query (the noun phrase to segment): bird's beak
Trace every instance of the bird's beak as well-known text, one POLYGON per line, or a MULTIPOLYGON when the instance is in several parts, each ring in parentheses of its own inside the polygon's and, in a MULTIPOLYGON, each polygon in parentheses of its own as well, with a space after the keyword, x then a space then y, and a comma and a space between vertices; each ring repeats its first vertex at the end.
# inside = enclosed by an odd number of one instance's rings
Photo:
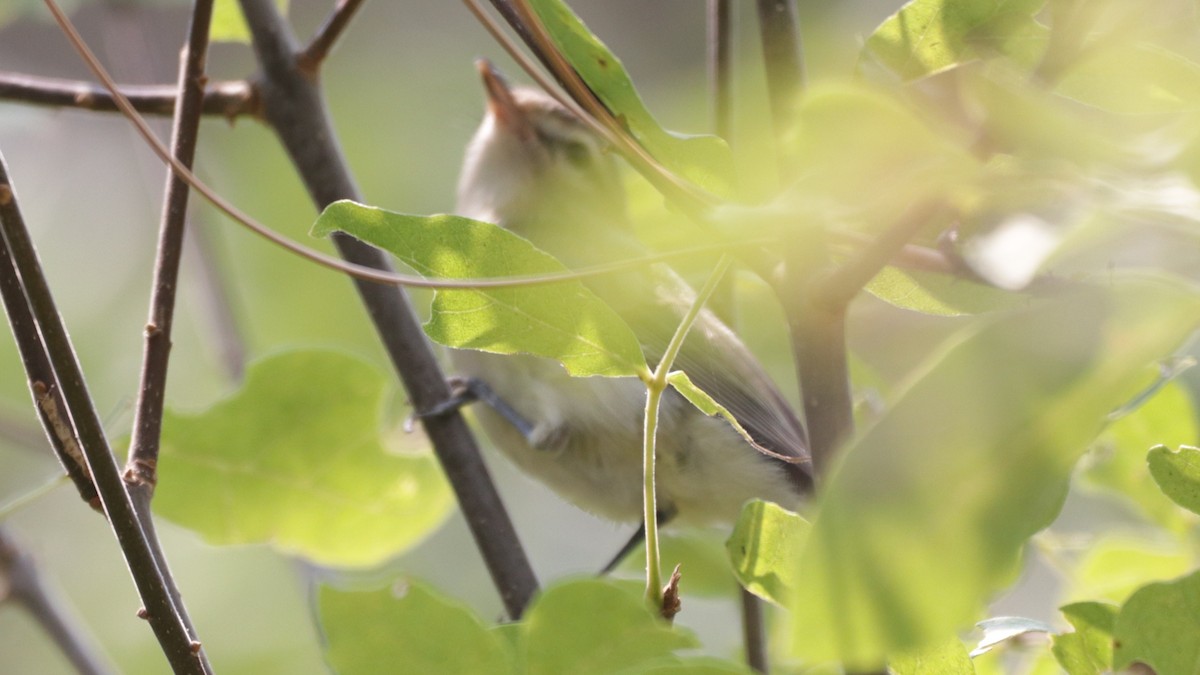
POLYGON ((481 76, 486 93, 488 110, 495 118, 500 126, 519 138, 527 140, 534 138, 534 130, 526 113, 518 106, 508 85, 504 78, 489 60, 480 58, 476 62, 476 66, 481 76))

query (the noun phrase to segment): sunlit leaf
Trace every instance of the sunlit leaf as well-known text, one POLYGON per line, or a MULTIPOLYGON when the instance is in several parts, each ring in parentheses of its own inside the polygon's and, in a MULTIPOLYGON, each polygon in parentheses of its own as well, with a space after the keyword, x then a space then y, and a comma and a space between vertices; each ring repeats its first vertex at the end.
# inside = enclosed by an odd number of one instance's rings
POLYGON ((240 390, 199 414, 166 413, 160 462, 161 477, 153 507, 162 515, 215 544, 269 543, 279 549, 326 565, 365 566, 377 564, 416 544, 441 523, 454 503, 438 465, 423 445, 402 454, 389 451, 380 437, 385 378, 374 366, 339 352, 313 350, 282 353, 251 365, 240 390))
POLYGON ((865 53, 881 62, 902 77, 911 80, 943 71, 969 61, 1006 54, 1026 54, 1038 50, 1044 41, 1043 32, 1033 19, 1046 0, 982 0, 967 2, 959 0, 912 0, 885 21, 866 41, 865 53))
POLYGON ((653 613, 640 593, 624 585, 597 579, 583 579, 564 583, 547 588, 536 598, 526 614, 521 629, 521 656, 524 672, 530 675, 557 675, 562 673, 602 675, 645 664, 654 659, 672 659, 675 650, 697 646, 694 638, 672 628, 653 613))
POLYGON ((562 0, 530 0, 530 4, 544 24, 555 43, 589 86, 637 139, 656 159, 683 177, 717 194, 729 195, 733 188, 733 168, 732 155, 724 141, 714 136, 680 135, 663 129, 644 105, 622 63, 582 22, 562 0))
MULTIPOLYGON (((440 290, 435 293, 432 315, 424 329, 432 339, 448 346, 502 353, 523 352, 560 360, 572 375, 636 375, 647 370, 637 338, 617 314, 579 282, 571 282, 473 290, 440 290)), ((441 279, 482 278, 555 273, 566 270, 560 263, 522 238, 498 226, 452 215, 410 216, 343 201, 329 205, 312 228, 315 237, 342 231, 392 253, 424 277, 441 279)))
MULTIPOLYGON (((250 32, 245 20, 238 0, 215 0, 210 35, 212 41, 239 42, 250 42, 250 32)), ((290 0, 275 0, 280 13, 286 14, 290 0)))
POLYGON ((1140 407, 1117 420, 1103 433, 1092 454, 1091 463, 1082 474, 1089 485, 1109 489, 1116 497, 1132 501, 1144 515, 1160 525, 1181 533, 1196 520, 1166 497, 1151 476, 1146 457, 1147 450, 1159 444, 1175 447, 1197 443, 1200 438, 1193 401, 1186 388, 1177 382, 1169 382, 1140 407))
POLYGON ((1003 309, 1010 309, 1029 303, 1026 296, 955 278, 951 276, 907 271, 892 267, 886 267, 868 285, 865 290, 882 300, 897 307, 937 316, 959 316, 1003 309))
POLYGON ((348 592, 322 586, 319 593, 318 610, 326 644, 325 651, 329 664, 341 675, 371 674, 383 671, 398 673, 493 673, 497 675, 515 672, 513 648, 498 633, 488 630, 480 619, 468 608, 446 598, 422 583, 410 580, 399 583, 396 587, 368 592, 348 592))
POLYGON ((859 229, 878 229, 881 224, 894 221, 895 215, 931 196, 954 202, 957 192, 972 185, 979 172, 979 164, 947 129, 933 129, 909 107, 883 92, 861 86, 827 85, 810 88, 799 105, 797 131, 788 144, 788 152, 795 157, 798 181, 789 189, 798 194, 789 201, 811 211, 826 203, 831 216, 861 221, 859 229))
POLYGON ((888 653, 928 645, 976 620, 990 596, 1010 580, 1024 541, 1058 515, 1073 465, 1113 408, 1138 391, 1148 365, 1172 351, 1192 329, 1200 312, 1200 297, 1192 289, 1167 281, 1121 279, 1106 290, 1082 290, 983 322, 930 362, 880 420, 852 443, 827 481, 809 542, 802 554, 797 592, 793 598, 795 651, 807 660, 841 660, 850 668, 877 668, 888 653))
POLYGON ((1116 621, 1113 632, 1114 647, 1113 664, 1114 670, 1121 671, 1135 663, 1147 664, 1157 675, 1194 675, 1200 667, 1200 572, 1172 582, 1151 584, 1136 591, 1122 607, 1116 621))
POLYGON ((894 675, 974 675, 976 671, 971 658, 961 640, 955 637, 932 646, 892 655, 888 661, 888 671, 894 675))
POLYGON ((1052 652, 1059 665, 1070 675, 1100 675, 1111 670, 1112 660, 1112 634, 1119 607, 1110 604, 1097 602, 1082 602, 1064 606, 1060 609, 1075 630, 1071 632, 1052 636, 1052 652))
POLYGON ((743 439, 752 444, 756 444, 753 438, 749 433, 738 421, 731 412, 694 384, 684 371, 676 371, 669 374, 667 379, 670 386, 686 398, 689 402, 706 415, 711 416, 718 416, 727 422, 743 439))
POLYGON ((1068 597, 1080 599, 1100 599, 1115 603, 1122 603, 1137 589, 1152 581, 1179 576, 1192 569, 1195 559, 1185 543, 1138 540, 1114 537, 1104 539, 1089 548, 1071 576, 1072 584, 1068 597))
POLYGON ((980 641, 970 653, 971 658, 987 652, 998 645, 1028 633, 1043 633, 1052 634, 1056 632, 1053 626, 1043 622, 1023 617, 996 617, 980 621, 977 626, 984 634, 980 641))
POLYGON ((1154 114, 1200 110, 1200 66, 1180 55, 1152 45, 1115 41, 1109 44, 1100 44, 1088 51, 1066 71, 1057 89, 1062 94, 1109 111, 1126 114, 1154 114))
POLYGON ((1150 450, 1147 458, 1151 474, 1164 493, 1176 503, 1194 513, 1200 513, 1200 449, 1192 447, 1181 447, 1176 453, 1163 446, 1159 446, 1150 450))
POLYGON ((785 606, 798 583, 800 555, 811 528, 810 524, 800 516, 770 502, 752 501, 744 506, 726 546, 735 574, 744 587, 760 597, 785 606))

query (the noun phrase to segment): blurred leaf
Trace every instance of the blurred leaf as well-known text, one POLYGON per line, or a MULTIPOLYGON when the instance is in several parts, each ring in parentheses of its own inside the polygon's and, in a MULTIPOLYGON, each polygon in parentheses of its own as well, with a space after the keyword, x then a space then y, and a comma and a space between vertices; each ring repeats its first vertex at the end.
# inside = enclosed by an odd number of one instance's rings
POLYGON ((867 285, 866 290, 879 299, 900 308, 938 316, 958 316, 1019 307, 1028 304, 1029 298, 1024 295, 994 288, 945 275, 915 272, 887 266, 867 285))
POLYGON ((1057 91, 1072 98, 1108 111, 1124 114, 1156 114, 1178 112, 1190 112, 1200 109, 1200 66, 1181 55, 1156 46, 1118 41, 1102 42, 1098 45, 1085 51, 1085 57, 1072 64, 1060 81, 1057 91))
POLYGON ((1052 652, 1059 665, 1070 675, 1100 675, 1111 670, 1113 646, 1112 633, 1119 608, 1114 605, 1098 602, 1081 602, 1064 606, 1060 608, 1075 631, 1052 636, 1052 652))
POLYGON ((1169 500, 1151 476, 1146 454, 1149 449, 1160 444, 1175 447, 1196 443, 1200 438, 1194 405, 1188 390, 1178 382, 1171 381, 1166 384, 1140 407, 1112 423, 1104 432, 1092 454, 1092 462, 1081 475, 1089 485, 1113 490, 1117 496, 1132 501, 1143 514, 1158 524, 1180 534, 1196 520, 1169 500))
POLYGON ((1158 675, 1194 675, 1200 668, 1200 572, 1172 582, 1150 584, 1136 591, 1122 607, 1116 619, 1113 633, 1114 647, 1112 664, 1115 670, 1123 670, 1136 662, 1146 664, 1158 675))
POLYGON ((905 79, 912 80, 943 71, 973 60, 1005 54, 1024 53, 1039 49, 1044 40, 1043 31, 1033 19, 1046 0, 912 0, 885 21, 866 41, 864 53, 875 58, 905 79))
POLYGON ((955 637, 933 646, 893 655, 888 659, 888 671, 894 675, 974 675, 976 671, 971 658, 961 640, 955 637))
POLYGON ((1192 568, 1195 559, 1183 542, 1170 545, 1166 543, 1120 538, 1109 538, 1091 546, 1071 576, 1072 588, 1069 597, 1084 599, 1098 598, 1115 603, 1122 603, 1138 588, 1151 581, 1179 576, 1192 568))
POLYGON ((727 675, 731 673, 746 675, 751 675, 752 671, 745 665, 728 661, 705 657, 671 659, 674 662, 639 667, 626 671, 622 671, 622 675, 683 675, 727 675))
MULTIPOLYGON (((724 596, 730 598, 737 587, 723 544, 723 535, 707 530, 690 530, 682 532, 660 532, 659 539, 660 556, 664 568, 670 569, 677 564, 681 565, 682 579, 680 587, 683 594, 704 597, 724 596)), ((617 570, 641 576, 644 580, 645 570, 645 550, 644 543, 622 561, 617 570)))
POLYGON ((370 674, 385 671, 392 673, 515 673, 513 648, 496 633, 487 629, 479 618, 468 608, 443 596, 424 584, 409 579, 393 588, 369 592, 346 592, 323 586, 319 592, 319 613, 326 644, 326 658, 335 671, 343 675, 370 674))
MULTIPOLYGON (((522 352, 559 360, 572 375, 635 376, 647 370, 638 340, 619 316, 578 281, 474 290, 440 290, 435 293, 432 315, 424 330, 432 339, 444 345, 507 354, 522 352)), ((343 201, 328 206, 313 227, 313 236, 324 236, 339 230, 384 249, 427 278, 452 279, 497 277, 556 273, 566 271, 560 263, 522 238, 496 225, 451 215, 410 216, 343 201)))
POLYGON ((640 593, 624 585, 597 579, 581 579, 558 584, 544 589, 529 608, 522 623, 522 650, 523 672, 533 675, 570 673, 574 675, 602 675, 634 668, 656 659, 670 659, 674 650, 698 646, 694 638, 672 628, 652 612, 640 593))
POLYGON ((331 351, 308 350, 282 353, 250 365, 240 391, 195 415, 169 411, 164 417, 161 479, 153 505, 161 515, 217 544, 268 543, 285 552, 299 554, 326 566, 375 566, 419 542, 441 523, 454 503, 437 463, 427 450, 399 455, 384 447, 379 436, 385 381, 378 369, 354 357, 331 351))
POLYGON ((726 546, 735 574, 744 587, 756 595, 785 607, 799 582, 797 576, 800 572, 800 554, 808 538, 811 526, 804 518, 770 502, 754 500, 744 506, 726 546))
POLYGON ((1056 632, 1053 626, 1043 622, 1023 617, 995 617, 978 622, 976 627, 983 631, 983 636, 978 644, 969 654, 972 658, 992 650, 996 646, 1012 639, 1032 632, 1052 634, 1056 632))
MULTIPOLYGON (((245 20, 238 0, 215 0, 211 25, 210 39, 215 42, 219 41, 230 42, 250 42, 250 32, 245 20)), ((275 0, 280 12, 286 15, 288 8, 289 0, 275 0)))
POLYGON ((1176 453, 1161 445, 1150 450, 1147 458, 1151 474, 1166 495, 1176 503, 1194 513, 1200 513, 1200 449, 1184 446, 1176 453))
POLYGON ((811 88, 800 103, 796 136, 789 141, 788 153, 796 158, 798 180, 790 189, 798 194, 786 200, 810 212, 826 204, 831 216, 858 222, 859 229, 871 230, 894 220, 896 214, 929 196, 954 201, 958 191, 973 184, 980 166, 948 129, 933 130, 908 107, 888 95, 862 86, 824 85, 811 88))
POLYGON ((661 163, 679 175, 714 193, 729 196, 734 188, 732 155, 724 141, 715 136, 681 135, 663 129, 644 105, 621 61, 592 33, 562 0, 530 0, 530 4, 544 24, 555 43, 589 86, 641 144, 661 163))
POLYGON ((853 669, 877 668, 888 653, 929 644, 975 620, 989 597, 1011 577, 1025 539, 1051 522, 1061 507, 1073 464, 1102 425, 1108 412, 1138 389, 1145 366, 1173 350, 1192 329, 1200 312, 1200 297, 1191 289, 1165 280, 1117 279, 1108 290, 1086 289, 984 321, 931 361, 876 425, 862 433, 847 449, 825 485, 813 531, 801 559, 798 590, 792 600, 794 647, 799 655, 810 660, 840 660, 853 669))

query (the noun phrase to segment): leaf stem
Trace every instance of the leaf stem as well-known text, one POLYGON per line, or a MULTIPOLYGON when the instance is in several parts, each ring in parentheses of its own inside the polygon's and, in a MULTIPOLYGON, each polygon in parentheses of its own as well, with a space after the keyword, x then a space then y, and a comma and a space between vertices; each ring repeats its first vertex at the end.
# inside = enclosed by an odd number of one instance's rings
POLYGON ((654 372, 648 377, 644 378, 647 390, 646 407, 644 416, 643 481, 644 523, 646 542, 647 568, 647 600, 657 607, 661 607, 663 596, 661 566, 658 545, 657 503, 655 485, 656 439, 659 408, 662 396, 669 384, 667 376, 695 320, 733 262, 729 256, 722 256, 708 279, 679 323, 654 372))

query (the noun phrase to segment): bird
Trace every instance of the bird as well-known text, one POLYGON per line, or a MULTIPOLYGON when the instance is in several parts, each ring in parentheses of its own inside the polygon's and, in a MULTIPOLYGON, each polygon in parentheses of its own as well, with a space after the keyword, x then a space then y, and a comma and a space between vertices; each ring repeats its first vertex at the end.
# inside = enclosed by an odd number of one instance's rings
MULTIPOLYGON (((604 140, 560 102, 537 88, 510 85, 489 61, 476 62, 486 94, 485 117, 467 146, 457 189, 456 214, 507 228, 573 269, 647 255, 632 229, 617 159, 604 140)), ((708 310, 701 311, 674 364, 735 417, 760 446, 791 461, 771 457, 752 446, 723 419, 706 415, 670 388, 661 401, 656 451, 656 501, 659 521, 699 526, 734 522, 747 499, 760 498, 795 509, 813 489, 811 462, 803 425, 758 361, 729 327, 708 310)), ((473 383, 472 396, 491 404, 480 408, 475 416, 494 445, 524 471, 576 506, 611 521, 634 522, 643 518, 643 421, 646 387, 637 377, 571 377, 557 361, 529 354, 502 354, 454 348, 450 361, 463 382, 473 383)), ((696 293, 665 264, 588 278, 584 284, 617 312, 632 328, 651 363, 656 363, 696 293)))

